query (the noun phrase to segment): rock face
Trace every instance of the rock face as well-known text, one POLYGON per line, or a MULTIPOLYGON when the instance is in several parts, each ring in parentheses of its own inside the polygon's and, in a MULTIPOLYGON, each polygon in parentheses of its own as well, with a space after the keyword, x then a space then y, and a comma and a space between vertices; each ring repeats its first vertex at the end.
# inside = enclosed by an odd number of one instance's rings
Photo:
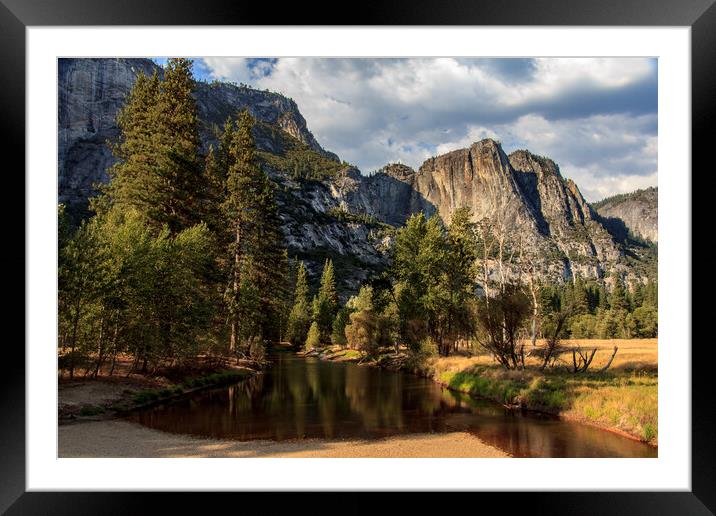
MULTIPOLYGON (((67 58, 58 60, 58 153, 59 201, 81 210, 88 197, 95 192, 93 184, 108 181, 107 170, 115 161, 106 142, 117 138, 119 132, 116 123, 116 116, 139 73, 150 75, 156 72, 161 76, 163 69, 148 59, 67 58)), ((317 152, 333 160, 338 160, 337 156, 322 149, 309 130, 294 101, 278 94, 228 83, 212 83, 198 82, 195 94, 200 122, 200 133, 206 146, 213 140, 212 128, 214 124, 222 126, 227 117, 246 108, 256 119, 276 126, 317 152)), ((266 136, 257 135, 257 144, 260 149, 275 153, 279 150, 275 141, 266 136)))
POLYGON ((621 222, 629 232, 636 236, 654 243, 658 243, 658 190, 655 186, 646 189, 607 198, 592 205, 598 214, 606 219, 605 224, 617 225, 621 222))
POLYGON ((119 136, 115 117, 140 72, 150 74, 158 67, 150 60, 136 59, 58 59, 58 162, 59 200, 70 205, 83 205, 90 194, 94 192, 93 183, 107 181, 106 169, 114 162, 111 152, 106 142, 119 136))
MULTIPOLYGON (((214 140, 212 125, 222 125, 227 117, 245 108, 259 121, 254 132, 259 149, 276 160, 264 160, 264 168, 277 186, 277 200, 289 255, 305 261, 312 282, 317 282, 326 257, 334 261, 342 299, 355 292, 372 273, 387 267, 394 228, 403 225, 411 214, 438 215, 447 223, 457 208, 468 207, 476 220, 498 218, 536 253, 540 274, 554 280, 569 280, 576 274, 585 278, 600 278, 614 270, 636 277, 635 266, 625 258, 626 241, 620 239, 608 217, 618 216, 635 232, 656 239, 656 191, 640 194, 636 199, 608 199, 599 204, 599 214, 595 213, 572 181, 564 179, 554 161, 520 150, 506 156, 499 143, 489 139, 425 161, 417 171, 401 164, 388 165, 374 175, 364 176, 357 168, 341 164, 337 156, 323 149, 311 134, 295 103, 281 95, 232 84, 198 82, 195 93, 200 119, 200 133, 205 149, 214 140), (286 156, 289 148, 297 147, 331 164, 323 179, 292 179, 292 160, 286 156), (653 220, 653 234, 645 223, 653 220)), ((106 170, 114 161, 106 142, 118 136, 115 117, 138 74, 163 73, 150 59, 61 59, 59 63, 59 136, 58 165, 60 202, 82 207, 94 190, 93 183, 107 181, 106 170)))
POLYGON ((517 151, 507 156, 497 142, 487 139, 474 143, 470 148, 458 150, 426 160, 417 172, 403 165, 389 165, 375 175, 361 179, 356 175, 342 180, 340 194, 350 209, 367 214, 392 225, 403 225, 410 215, 421 211, 429 215, 436 213, 447 223, 457 208, 469 207, 475 220, 502 218, 507 229, 520 235, 540 256, 542 273, 554 279, 569 279, 574 273, 586 278, 602 278, 605 272, 621 266, 622 252, 609 233, 595 217, 594 213, 573 182, 563 179, 555 162, 524 151, 517 151))

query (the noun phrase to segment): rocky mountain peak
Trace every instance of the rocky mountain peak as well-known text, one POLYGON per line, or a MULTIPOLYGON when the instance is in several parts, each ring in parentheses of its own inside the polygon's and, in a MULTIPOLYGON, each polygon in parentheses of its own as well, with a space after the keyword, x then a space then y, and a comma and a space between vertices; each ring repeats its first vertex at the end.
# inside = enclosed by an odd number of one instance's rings
MULTIPOLYGON (((333 258, 344 295, 355 291, 370 273, 387 266, 391 228, 403 225, 412 214, 438 215, 448 224, 456 209, 468 207, 475 220, 503 218, 539 256, 541 274, 552 279, 602 278, 608 270, 628 273, 630 267, 624 257, 624 240, 615 241, 613 228, 604 226, 614 212, 610 206, 623 205, 622 198, 599 204, 599 217, 585 201, 574 181, 562 178, 558 165, 550 159, 520 149, 507 156, 498 141, 483 138, 470 146, 427 159, 417 170, 399 163, 390 163, 374 174, 365 176, 355 167, 341 164, 337 156, 320 147, 294 101, 282 95, 231 83, 197 82, 195 93, 200 121, 200 134, 205 148, 214 140, 212 125, 222 126, 226 118, 245 108, 258 120, 253 132, 266 170, 279 187, 277 200, 289 254, 305 261, 311 277, 316 280, 326 257, 333 258), (318 162, 321 169, 304 171, 299 166, 318 162)), ((162 73, 162 69, 147 59, 61 59, 59 65, 59 202, 83 204, 94 191, 94 183, 107 181, 106 169, 115 161, 106 143, 119 135, 115 118, 139 73, 162 73)), ((634 217, 652 221, 656 239, 656 191, 640 197, 639 204, 653 206, 653 218, 640 212, 634 217)), ((639 227, 637 222, 629 222, 636 231, 639 227)))
POLYGON ((558 165, 551 159, 531 153, 527 150, 518 150, 513 152, 509 156, 509 160, 511 164, 516 171, 528 174, 536 174, 539 180, 544 180, 545 178, 554 176, 562 178, 558 165))
POLYGON ((651 187, 646 189, 610 197, 593 204, 593 208, 602 218, 604 223, 621 238, 625 238, 629 232, 634 236, 654 243, 658 243, 658 188, 651 187))
POLYGON ((408 166, 401 163, 392 163, 385 165, 380 171, 378 171, 400 180, 409 180, 416 174, 415 170, 408 166))
MULTIPOLYGON (((163 69, 150 59, 64 58, 58 60, 58 160, 59 200, 69 205, 70 211, 83 210, 87 200, 95 191, 94 184, 108 181, 107 170, 115 160, 106 142, 116 140, 119 133, 116 116, 140 73, 147 75, 163 74, 163 69)), ((214 140, 213 125, 221 127, 226 119, 246 108, 256 120, 274 126, 328 159, 338 162, 338 157, 322 148, 308 129, 306 122, 293 100, 274 92, 258 90, 246 86, 222 82, 198 82, 194 94, 196 99, 200 123, 199 132, 205 147, 214 140)), ((269 133, 257 135, 257 144, 262 151, 281 152, 281 143, 269 133)))

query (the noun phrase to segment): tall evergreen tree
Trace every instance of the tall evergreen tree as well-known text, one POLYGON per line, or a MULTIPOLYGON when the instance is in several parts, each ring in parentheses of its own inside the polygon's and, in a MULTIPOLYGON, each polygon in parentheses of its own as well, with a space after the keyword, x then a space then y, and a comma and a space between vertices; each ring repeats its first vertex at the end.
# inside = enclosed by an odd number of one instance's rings
POLYGON ((163 79, 160 83, 156 104, 158 132, 153 143, 162 157, 161 170, 169 192, 166 209, 167 224, 172 232, 177 232, 200 222, 204 219, 202 196, 203 191, 202 162, 200 155, 201 144, 198 131, 198 120, 196 103, 193 93, 195 86, 192 70, 192 60, 178 58, 168 60, 164 70, 163 79))
POLYGON ((226 180, 226 195, 223 205, 224 215, 231 236, 228 256, 229 285, 226 296, 229 315, 230 335, 229 351, 233 352, 237 350, 239 335, 239 316, 240 294, 242 283, 246 286, 244 275, 250 274, 252 266, 257 266, 256 260, 250 260, 250 251, 257 246, 255 227, 258 197, 262 173, 257 162, 255 152, 255 143, 252 133, 253 120, 245 110, 240 116, 229 150, 229 163, 226 180))
POLYGON ((615 273, 613 276, 613 281, 612 290, 609 297, 609 304, 611 309, 616 310, 628 310, 629 304, 626 290, 620 276, 615 273))
POLYGON ((313 304, 313 317, 318 326, 322 343, 329 343, 332 331, 333 322, 338 309, 338 301, 334 269, 332 261, 328 258, 324 264, 319 291, 317 296, 313 304))
POLYGON ((572 288, 572 302, 573 306, 572 310, 574 315, 580 315, 589 313, 589 302, 587 290, 581 277, 576 276, 572 288))
POLYGON ((309 294, 309 288, 307 278, 306 269, 303 262, 299 262, 296 277, 296 281, 294 293, 294 303, 290 313, 287 325, 287 339, 295 346, 299 346, 304 345, 311 322, 311 308, 309 294))
POLYGON ((200 150, 196 102, 192 94, 194 86, 191 59, 169 59, 161 80, 156 73, 150 77, 139 75, 126 103, 118 115, 117 120, 120 130, 120 137, 113 147, 113 153, 119 160, 110 170, 110 184, 105 189, 107 197, 104 203, 96 202, 93 206, 102 209, 108 204, 135 207, 157 230, 166 224, 173 235, 205 219, 203 195, 205 191, 200 150))

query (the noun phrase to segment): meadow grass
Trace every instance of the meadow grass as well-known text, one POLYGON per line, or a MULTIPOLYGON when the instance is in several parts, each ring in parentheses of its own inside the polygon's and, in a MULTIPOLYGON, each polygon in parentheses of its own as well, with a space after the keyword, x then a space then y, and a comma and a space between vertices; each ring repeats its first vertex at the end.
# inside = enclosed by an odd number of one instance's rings
POLYGON ((494 400, 507 405, 518 405, 524 408, 546 412, 622 431, 639 439, 656 444, 658 440, 658 372, 656 339, 598 341, 591 340, 565 341, 564 345, 599 349, 592 366, 596 372, 608 359, 614 346, 619 346, 619 351, 609 370, 603 373, 593 372, 571 374, 562 367, 542 372, 538 369, 538 359, 528 359, 526 370, 508 371, 496 364, 492 358, 487 355, 442 357, 433 360, 429 367, 434 378, 454 390, 494 400))

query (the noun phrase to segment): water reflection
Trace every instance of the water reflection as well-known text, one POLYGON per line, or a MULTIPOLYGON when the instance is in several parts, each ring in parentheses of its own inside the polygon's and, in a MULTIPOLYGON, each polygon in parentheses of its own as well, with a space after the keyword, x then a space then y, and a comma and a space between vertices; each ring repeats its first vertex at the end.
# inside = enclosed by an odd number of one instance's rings
POLYGON ((204 392, 189 399, 161 406, 133 415, 134 419, 143 425, 169 432, 242 440, 266 439, 277 440, 308 438, 378 438, 396 434, 465 431, 475 434, 484 441, 519 457, 656 457, 656 450, 646 445, 591 427, 508 410, 499 405, 449 391, 428 380, 405 374, 347 364, 324 362, 314 359, 304 359, 288 353, 276 353, 273 365, 266 373, 228 387, 204 392))

